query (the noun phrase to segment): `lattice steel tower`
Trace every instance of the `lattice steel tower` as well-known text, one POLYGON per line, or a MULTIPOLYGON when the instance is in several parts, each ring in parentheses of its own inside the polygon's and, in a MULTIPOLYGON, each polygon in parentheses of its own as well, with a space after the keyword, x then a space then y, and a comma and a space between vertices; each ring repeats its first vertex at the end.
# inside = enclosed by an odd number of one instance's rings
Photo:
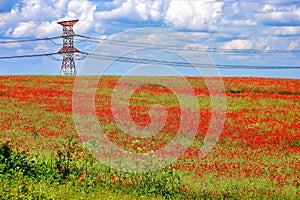
POLYGON ((75 34, 73 30, 73 25, 79 21, 77 18, 77 20, 63 21, 57 23, 63 26, 63 31, 62 35, 63 39, 63 47, 57 52, 63 55, 63 59, 60 72, 61 75, 75 75, 77 74, 75 64, 74 57, 74 53, 76 52, 80 52, 79 50, 74 47, 74 36, 75 34))

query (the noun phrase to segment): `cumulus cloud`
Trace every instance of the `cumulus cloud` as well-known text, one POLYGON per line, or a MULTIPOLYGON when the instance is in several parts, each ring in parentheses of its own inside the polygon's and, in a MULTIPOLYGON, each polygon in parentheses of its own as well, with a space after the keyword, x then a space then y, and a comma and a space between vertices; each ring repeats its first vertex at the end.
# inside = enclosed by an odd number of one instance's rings
POLYGON ((166 13, 165 20, 166 23, 171 23, 175 28, 186 29, 198 30, 209 29, 214 29, 218 21, 222 15, 222 10, 223 2, 207 1, 185 1, 175 0, 170 2, 170 4, 166 13))
POLYGON ((276 10, 275 6, 269 4, 265 4, 263 7, 262 11, 267 12, 271 12, 276 11, 276 10))
POLYGON ((8 6, 4 13, 0 13, 0 33, 5 36, 18 38, 23 37, 47 37, 56 36, 61 33, 61 26, 56 23, 61 20, 79 19, 79 21, 74 27, 76 33, 89 35, 94 34, 110 34, 113 32, 120 32, 126 29, 126 27, 142 27, 147 26, 170 27, 178 30, 189 31, 188 33, 193 39, 214 47, 231 48, 237 49, 248 48, 269 48, 276 45, 276 40, 270 40, 271 36, 278 38, 288 36, 299 35, 300 19, 300 7, 298 4, 280 0, 244 1, 200 0, 125 0, 103 1, 75 0, 23 0, 23 3, 8 6), (263 41, 258 39, 263 37, 263 41))
MULTIPOLYGON (((184 29, 197 30, 214 28, 214 26, 220 18, 222 13, 222 9, 223 3, 212 0, 195 1, 189 0, 182 1, 182 0, 137 0, 128 0, 121 3, 118 1, 120 3, 119 6, 112 10, 108 11, 99 11, 95 13, 96 19, 103 20, 126 20, 134 22, 139 21, 148 21, 161 22, 160 26, 161 25, 165 24, 173 27, 177 29, 184 29)), ((116 1, 114 2, 116 5, 116 1)))
POLYGON ((253 26, 257 25, 257 22, 254 21, 250 19, 247 19, 243 20, 231 20, 230 23, 227 24, 231 24, 239 26, 253 26))
POLYGON ((78 31, 78 33, 85 33, 91 30, 97 22, 95 22, 94 17, 94 13, 96 9, 96 5, 86 0, 72 0, 68 3, 67 8, 67 16, 59 19, 61 20, 58 21, 64 20, 77 19, 79 19, 79 21, 74 28, 75 31, 78 31))
POLYGON ((226 43, 223 47, 223 48, 228 49, 249 49, 253 47, 253 43, 252 40, 247 40, 237 39, 226 43))
POLYGON ((52 21, 53 22, 43 22, 38 25, 35 31, 36 33, 35 32, 36 37, 41 38, 41 37, 50 36, 57 36, 59 32, 60 34, 61 28, 56 22, 52 21))
MULTIPOLYGON (((13 31, 11 31, 11 35, 14 37, 25 37, 29 36, 34 35, 36 31, 35 32, 37 25, 37 24, 32 21, 28 22, 21 22, 17 25, 13 31)), ((10 32, 7 33, 10 34, 10 32)))
POLYGON ((42 43, 41 43, 37 45, 34 49, 35 52, 44 51, 49 50, 49 48, 46 44, 42 43))
POLYGON ((257 20, 261 22, 263 24, 269 26, 296 26, 300 25, 300 9, 299 5, 287 6, 278 6, 269 4, 265 4, 262 9, 262 12, 257 14, 256 15, 257 20))
POLYGON ((168 1, 158 0, 153 1, 151 0, 129 0, 125 1, 114 1, 114 6, 118 6, 116 8, 108 11, 100 11, 95 13, 95 17, 100 20, 113 20, 118 19, 134 21, 145 21, 150 20, 157 21, 161 20, 164 14, 166 8, 168 4, 168 1))
MULTIPOLYGON (((110 32, 111 24, 115 22, 120 25, 118 30, 122 31, 127 24, 145 24, 149 23, 153 26, 172 27, 178 30, 200 31, 211 32, 209 31, 238 34, 249 27, 259 26, 258 22, 264 25, 271 26, 289 26, 293 27, 300 23, 300 7, 295 4, 289 4, 279 0, 272 1, 268 0, 256 1, 238 1, 231 2, 216 0, 127 0, 123 1, 119 0, 99 2, 84 0, 24 0, 22 4, 15 4, 15 6, 10 6, 10 11, 0 14, 0 26, 7 37, 25 37, 34 36, 41 37, 57 35, 61 28, 55 21, 72 19, 76 18, 81 19, 74 28, 76 32, 83 34, 94 30, 100 32, 110 32)), ((290 32, 292 35, 296 28, 283 28, 286 30, 279 30, 273 33, 279 35, 290 32)), ((265 26, 263 32, 267 32, 265 26)))
POLYGON ((300 35, 300 26, 286 26, 284 27, 278 27, 270 29, 275 35, 280 35, 284 36, 293 35, 300 35))
POLYGON ((94 18, 93 14, 97 6, 87 0, 78 1, 80 0, 70 0, 72 1, 64 0, 24 0, 22 4, 13 6, 10 11, 0 14, 0 20, 1 18, 0 26, 2 29, 6 29, 4 34, 8 37, 28 37, 32 36, 39 37, 45 37, 57 35, 61 28, 56 22, 60 20, 67 19, 72 19, 77 18, 82 21, 76 25, 80 27, 76 27, 82 34, 92 29, 94 25, 94 18))
POLYGON ((66 0, 55 0, 57 1, 49 0, 23 0, 23 2, 20 8, 15 8, 16 13, 12 16, 16 17, 18 16, 22 18, 22 20, 45 21, 51 19, 55 20, 56 19, 63 13, 67 2, 66 0))

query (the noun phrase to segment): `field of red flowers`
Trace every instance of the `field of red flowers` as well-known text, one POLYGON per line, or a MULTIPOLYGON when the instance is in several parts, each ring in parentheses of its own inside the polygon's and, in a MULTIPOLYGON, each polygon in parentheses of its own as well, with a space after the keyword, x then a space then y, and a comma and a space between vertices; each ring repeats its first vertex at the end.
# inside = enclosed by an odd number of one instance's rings
MULTIPOLYGON (((199 149, 208 127, 211 115, 210 95, 203 79, 199 77, 187 77, 194 90, 199 103, 199 111, 190 111, 200 113, 200 120, 195 140, 185 153, 175 162, 165 169, 176 172, 181 178, 187 198, 191 195, 197 196, 219 198, 279 198, 296 199, 300 192, 300 80, 292 79, 248 78, 223 78, 227 100, 226 119, 219 141, 210 153, 204 158, 199 158, 199 149)), ((30 155, 45 155, 60 148, 60 144, 71 136, 76 137, 77 133, 74 123, 72 111, 72 96, 75 77, 39 76, 0 76, 0 120, 0 142, 10 141, 14 149, 25 151, 30 155)), ((111 141, 129 151, 140 153, 158 150, 173 139, 180 122, 180 104, 170 89, 160 85, 144 85, 134 92, 129 103, 131 117, 135 123, 141 126, 145 126, 150 123, 149 108, 152 104, 162 104, 166 109, 166 123, 162 130, 155 137, 137 139, 119 130, 114 120, 111 108, 111 96, 120 76, 104 76, 99 80, 95 101, 97 117, 102 128, 111 141)), ((132 81, 124 87, 130 87, 139 82, 139 77, 132 77, 132 81)), ((185 95, 189 95, 183 87, 180 92, 185 95)), ((124 103, 120 100, 120 104, 124 103)))

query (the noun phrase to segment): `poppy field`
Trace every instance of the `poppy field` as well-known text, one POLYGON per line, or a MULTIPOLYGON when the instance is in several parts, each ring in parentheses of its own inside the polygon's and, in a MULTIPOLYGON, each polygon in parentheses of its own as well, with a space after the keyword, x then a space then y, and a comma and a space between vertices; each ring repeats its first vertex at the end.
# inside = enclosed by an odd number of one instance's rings
MULTIPOLYGON (((191 113, 196 112, 200 114, 197 123, 197 133, 191 144, 176 161, 158 170, 145 173, 138 173, 122 171, 111 168, 92 155, 82 143, 87 138, 79 137, 74 120, 72 105, 73 88, 76 77, 50 76, 0 76, 0 161, 0 185, 0 199, 138 199, 142 198, 159 199, 299 199, 300 192, 300 80, 291 79, 223 77, 226 99, 226 116, 219 139, 216 144, 205 158, 199 157, 199 150, 206 134, 211 118, 211 95, 206 85, 202 77, 185 77, 192 87, 197 98, 199 110, 190 110, 191 113)), ((102 129, 109 141, 126 150, 136 154, 146 153, 158 150, 172 141, 179 129, 181 113, 180 103, 170 88, 157 84, 145 84, 134 91, 127 105, 133 122, 141 127, 146 126, 153 121, 158 123, 163 120, 151 113, 150 106, 158 104, 162 105, 166 114, 165 122, 158 133, 148 138, 135 137, 121 130, 115 122, 114 112, 123 113, 121 106, 112 111, 111 102, 114 89, 119 82, 120 76, 104 76, 99 80, 95 95, 95 113, 102 129)), ((137 85, 142 77, 133 77, 121 86, 124 90, 137 85)), ((191 95, 185 88, 178 88, 179 93, 186 96, 191 95)), ((193 117, 184 119, 187 125, 195 123, 193 117)), ((117 102, 120 106, 127 104, 120 98, 117 102)), ((153 111, 162 112, 160 107, 156 107, 153 111)), ((167 156, 173 152, 165 152, 167 156)))

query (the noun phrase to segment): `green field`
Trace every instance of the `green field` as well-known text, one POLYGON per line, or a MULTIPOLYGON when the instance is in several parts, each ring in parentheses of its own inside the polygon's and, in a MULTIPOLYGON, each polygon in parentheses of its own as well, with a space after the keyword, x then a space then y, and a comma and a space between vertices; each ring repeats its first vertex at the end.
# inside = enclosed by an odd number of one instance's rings
MULTIPOLYGON (((200 117, 195 138, 189 147, 175 162, 158 170, 145 173, 123 172, 112 168, 98 161, 83 145, 75 126, 72 109, 72 99, 75 77, 49 76, 0 76, 0 145, 0 199, 150 199, 299 199, 300 185, 300 80, 292 79, 246 78, 223 78, 226 97, 226 119, 219 140, 210 153, 204 158, 199 158, 199 150, 207 131, 211 117, 211 99, 219 94, 210 94, 204 80, 199 77, 186 77, 193 88, 199 105, 199 110, 190 109, 188 114, 199 113, 200 117)), ((179 128, 182 108, 176 96, 171 89, 159 84, 148 84, 140 86, 132 95, 128 103, 119 95, 117 108, 122 115, 122 106, 128 106, 133 122, 140 126, 147 126, 151 121, 150 106, 155 105, 160 112, 159 104, 165 107, 166 120, 160 132, 149 138, 137 138, 129 135, 118 127, 111 109, 112 94, 117 84, 121 84, 124 91, 139 84, 143 77, 132 77, 129 81, 120 83, 118 76, 103 76, 99 81, 95 96, 95 112, 104 133, 111 142, 135 154, 147 153, 158 150, 173 140, 179 128)), ((179 93, 188 98, 194 96, 179 84, 175 88, 179 93)), ((196 122, 188 117, 184 119, 187 127, 196 122)), ((182 106, 188 108, 193 107, 187 102, 182 106)), ((186 135, 190 132, 186 127, 186 135)))

